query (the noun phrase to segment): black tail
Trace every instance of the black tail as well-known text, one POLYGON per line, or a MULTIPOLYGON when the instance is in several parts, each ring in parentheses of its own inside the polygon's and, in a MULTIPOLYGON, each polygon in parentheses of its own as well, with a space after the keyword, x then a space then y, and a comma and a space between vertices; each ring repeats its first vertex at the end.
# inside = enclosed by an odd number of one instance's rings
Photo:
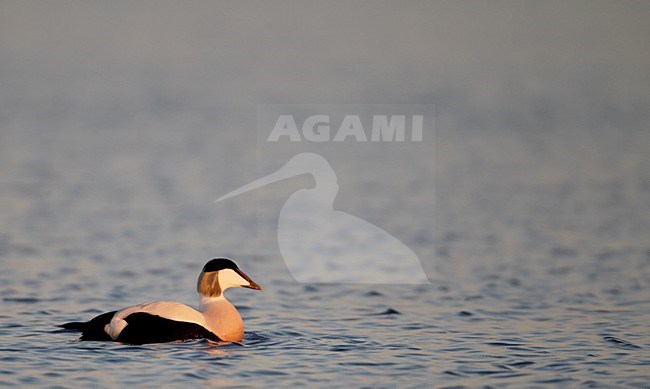
POLYGON ((81 332, 83 332, 89 323, 90 322, 69 322, 71 323, 67 323, 60 325, 59 326, 59 327, 70 330, 75 330, 81 332))
POLYGON ((78 331, 82 333, 81 340, 112 340, 104 330, 104 326, 110 322, 116 311, 112 311, 100 315, 87 322, 68 322, 59 326, 65 329, 78 331))

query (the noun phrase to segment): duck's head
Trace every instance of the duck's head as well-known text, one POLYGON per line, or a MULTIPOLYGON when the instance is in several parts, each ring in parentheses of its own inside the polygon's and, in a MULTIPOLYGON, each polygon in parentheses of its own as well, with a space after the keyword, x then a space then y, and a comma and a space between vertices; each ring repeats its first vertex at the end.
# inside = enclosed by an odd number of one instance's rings
POLYGON ((209 261, 204 267, 199 277, 197 284, 197 292, 203 296, 210 297, 218 297, 227 289, 231 287, 243 287, 262 291, 262 287, 256 283, 241 270, 238 267, 233 261, 225 258, 217 258, 209 261))

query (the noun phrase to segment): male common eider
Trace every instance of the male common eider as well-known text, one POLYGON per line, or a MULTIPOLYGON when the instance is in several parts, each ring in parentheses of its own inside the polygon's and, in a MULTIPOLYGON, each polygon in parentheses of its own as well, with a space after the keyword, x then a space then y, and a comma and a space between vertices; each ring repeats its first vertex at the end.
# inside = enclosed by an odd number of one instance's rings
POLYGON ((156 343, 205 338, 215 341, 239 342, 243 339, 244 331, 243 321, 237 310, 224 296, 222 292, 231 287, 243 287, 262 291, 262 287, 253 281, 230 260, 225 258, 211 259, 204 267, 197 282, 197 290, 200 296, 199 310, 177 302, 162 301, 145 303, 102 314, 87 322, 72 322, 61 325, 63 328, 82 332, 81 340, 97 340, 114 341, 132 344, 156 343))

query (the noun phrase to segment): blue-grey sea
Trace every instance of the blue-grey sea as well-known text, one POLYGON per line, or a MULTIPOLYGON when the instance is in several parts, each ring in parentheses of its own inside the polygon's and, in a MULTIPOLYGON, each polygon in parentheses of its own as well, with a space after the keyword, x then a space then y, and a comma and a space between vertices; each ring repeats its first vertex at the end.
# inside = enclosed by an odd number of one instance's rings
MULTIPOLYGON (((650 387, 650 132, 648 126, 648 6, 643 3, 520 2, 266 3, 197 2, 125 3, 6 1, 0 10, 0 385, 16 387, 284 387, 650 387), (431 284, 301 284, 292 277, 277 247, 277 225, 283 202, 297 190, 315 186, 308 176, 296 177, 217 204, 215 199, 280 167, 286 161, 261 158, 255 119, 258 103, 331 103, 436 104, 436 126, 431 152, 393 160, 390 175, 371 167, 393 159, 370 146, 345 147, 331 161, 341 187, 334 208, 365 218, 401 240, 417 254, 431 284), (246 332, 243 344, 218 345, 205 340, 136 346, 109 342, 80 342, 77 334, 59 330, 60 323, 89 319, 100 313, 151 300, 173 300, 197 306, 196 277, 207 259, 229 256, 265 290, 236 289, 225 292, 244 318, 246 332)), ((376 237, 357 237, 371 245, 376 237)))

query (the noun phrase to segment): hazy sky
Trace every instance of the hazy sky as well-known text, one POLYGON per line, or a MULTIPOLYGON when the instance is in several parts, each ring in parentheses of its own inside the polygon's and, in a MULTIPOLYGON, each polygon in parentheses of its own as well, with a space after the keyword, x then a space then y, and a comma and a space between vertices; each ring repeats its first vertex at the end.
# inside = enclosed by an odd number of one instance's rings
POLYGON ((248 108, 259 103, 435 103, 443 120, 467 126, 510 126, 522 129, 539 127, 596 126, 646 127, 650 86, 650 53, 647 42, 650 31, 650 3, 646 1, 382 1, 329 2, 279 1, 266 2, 210 1, 139 1, 5 1, 0 2, 0 103, 4 121, 33 115, 35 109, 51 115, 131 116, 155 111, 210 110, 222 111, 224 119, 255 125, 248 108))

